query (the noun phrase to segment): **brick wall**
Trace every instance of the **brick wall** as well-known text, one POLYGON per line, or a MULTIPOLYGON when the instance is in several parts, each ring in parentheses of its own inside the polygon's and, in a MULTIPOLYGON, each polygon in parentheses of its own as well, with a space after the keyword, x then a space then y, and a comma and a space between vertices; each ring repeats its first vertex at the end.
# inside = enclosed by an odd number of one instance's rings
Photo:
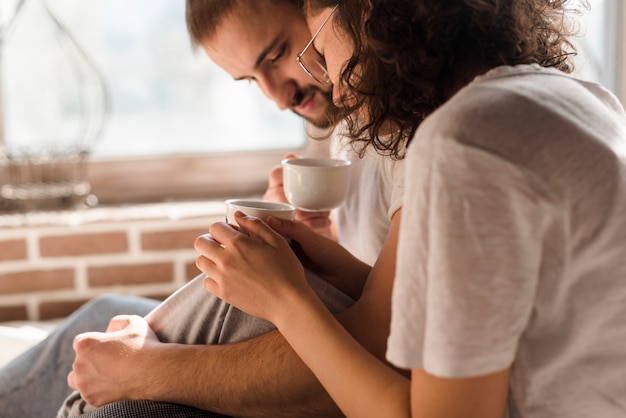
POLYGON ((119 293, 139 295, 162 299, 199 273, 195 265, 196 253, 193 249, 194 238, 207 231, 208 224, 224 218, 223 202, 202 202, 170 203, 112 208, 95 208, 74 212, 43 213, 20 215, 0 215, 0 321, 19 320, 39 320, 66 316, 90 298, 105 293, 119 293))

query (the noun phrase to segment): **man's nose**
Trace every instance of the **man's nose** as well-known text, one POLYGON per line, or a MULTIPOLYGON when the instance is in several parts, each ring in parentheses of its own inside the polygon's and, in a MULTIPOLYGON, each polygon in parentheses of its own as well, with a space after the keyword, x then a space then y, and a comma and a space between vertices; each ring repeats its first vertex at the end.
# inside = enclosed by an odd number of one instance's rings
POLYGON ((272 76, 266 76, 259 80, 259 85, 264 94, 269 98, 275 102, 279 109, 284 110, 292 106, 292 103, 296 88, 293 82, 286 78, 276 75, 272 76))

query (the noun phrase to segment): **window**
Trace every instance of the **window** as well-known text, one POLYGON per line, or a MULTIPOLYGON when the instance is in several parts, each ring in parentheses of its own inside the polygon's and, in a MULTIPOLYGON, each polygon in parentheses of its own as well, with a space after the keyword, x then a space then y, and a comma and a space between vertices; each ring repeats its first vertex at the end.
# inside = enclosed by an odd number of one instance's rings
MULTIPOLYGON (((590 9, 580 16, 580 33, 575 39, 578 50, 578 54, 576 58, 577 72, 581 77, 597 81, 611 90, 621 99, 622 103, 626 103, 626 32, 624 32, 623 24, 626 20, 626 9, 622 0, 588 0, 590 9)), ((575 4, 580 0, 573 0, 575 4)))
MULTIPOLYGON (((201 51, 194 55, 189 42, 184 19, 184 1, 160 0, 3 0, 0 6, 0 21, 5 29, 15 9, 22 3, 22 12, 3 46, 0 88, 4 118, 0 120, 0 143, 8 144, 15 138, 33 138, 59 141, 80 138, 75 132, 96 132, 101 116, 107 116, 102 135, 94 144, 89 171, 93 190, 102 202, 154 201, 166 199, 201 198, 257 193, 264 189, 268 172, 287 151, 303 148, 306 141, 302 121, 290 112, 279 111, 254 85, 235 81, 212 63, 201 51), (110 114, 100 112, 105 107, 92 63, 105 77, 110 95, 110 114), (81 48, 72 47, 63 30, 71 34, 81 48), (47 11, 46 6, 63 26, 59 26, 47 11), (91 115, 90 124, 83 123, 87 114, 91 115)), ((592 9, 583 16, 584 36, 579 39, 578 70, 583 77, 599 80, 626 102, 626 35, 623 28, 626 12, 622 0, 589 0, 592 9)))
POLYGON ((301 148, 305 143, 304 123, 294 113, 281 111, 253 84, 235 81, 208 59, 202 51, 192 51, 185 25, 184 1, 158 0, 53 0, 16 0, 11 4, 3 0, 0 11, 5 27, 13 15, 18 12, 3 49, 3 65, 4 143, 9 147, 29 150, 71 145, 84 142, 104 123, 101 137, 92 143, 90 176, 93 189, 101 201, 137 201, 252 193, 264 189, 269 170, 289 150, 301 148), (98 73, 104 75, 107 91, 103 90, 98 73))

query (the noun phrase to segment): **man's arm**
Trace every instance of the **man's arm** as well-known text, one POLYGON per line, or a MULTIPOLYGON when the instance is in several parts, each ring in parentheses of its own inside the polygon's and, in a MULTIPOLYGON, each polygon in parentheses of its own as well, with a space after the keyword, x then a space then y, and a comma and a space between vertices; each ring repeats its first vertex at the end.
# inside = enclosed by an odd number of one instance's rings
POLYGON ((157 358, 163 366, 154 382, 155 392, 151 399, 195 406, 199 408, 234 416, 257 417, 272 417, 285 416, 296 417, 343 416, 316 379, 278 332, 274 331, 241 343, 227 345, 197 346, 163 345, 157 358), (163 379, 159 376, 175 372, 176 380, 163 379))
MULTIPOLYGON (((98 405, 122 399, 145 399, 180 403, 235 416, 331 416, 341 414, 318 382, 279 333, 273 332, 238 344, 211 346, 191 346, 160 343, 147 326, 140 323, 135 327, 120 326, 110 334, 89 334, 80 336, 75 343, 77 358, 75 369, 69 376, 70 385, 80 391, 88 402, 98 405)), ((395 254, 400 215, 397 211, 392 220, 392 225, 382 252, 372 270, 360 299, 350 308, 338 316, 339 320, 358 341, 380 359, 384 359, 390 321, 392 284, 395 271, 395 254)))
MULTIPOLYGON (((224 376, 224 379, 207 378, 200 382, 196 395, 181 386, 159 388, 158 400, 188 404, 229 415, 252 417, 261 416, 284 416, 297 417, 342 416, 337 407, 308 368, 302 362, 279 332, 275 331, 244 342, 230 345, 199 347, 183 347, 172 356, 168 368, 175 369, 177 362, 185 359, 184 349, 188 349, 196 364, 203 364, 203 376, 224 376), (171 399, 159 397, 168 393, 177 395, 171 399)), ((340 323, 363 345, 379 359, 384 359, 391 315, 391 295, 393 278, 395 273, 395 260, 397 236, 399 230, 400 210, 394 215, 388 237, 360 298, 352 307, 337 316, 340 323)), ((186 365, 189 378, 196 375, 198 369, 191 362, 186 365)))

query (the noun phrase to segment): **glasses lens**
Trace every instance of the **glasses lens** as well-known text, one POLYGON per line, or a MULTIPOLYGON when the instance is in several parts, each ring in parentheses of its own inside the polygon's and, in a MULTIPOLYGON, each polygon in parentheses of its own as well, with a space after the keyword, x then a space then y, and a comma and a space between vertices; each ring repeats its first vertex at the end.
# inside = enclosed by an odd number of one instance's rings
POLYGON ((306 71, 317 81, 322 84, 326 85, 331 84, 325 64, 323 58, 312 49, 314 48, 308 48, 301 57, 299 61, 306 71))

